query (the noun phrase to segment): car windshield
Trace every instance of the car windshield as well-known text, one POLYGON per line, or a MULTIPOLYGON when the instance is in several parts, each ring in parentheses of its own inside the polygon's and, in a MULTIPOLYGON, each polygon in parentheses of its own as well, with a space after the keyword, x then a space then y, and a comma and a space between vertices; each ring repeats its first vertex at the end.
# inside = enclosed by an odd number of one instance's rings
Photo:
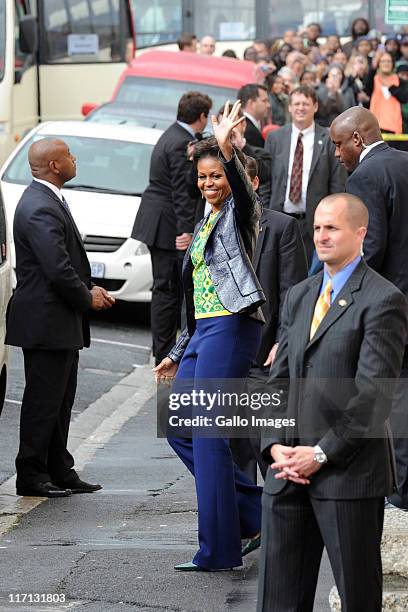
POLYGON ((135 105, 139 105, 145 108, 150 108, 167 109, 173 118, 175 117, 179 100, 182 95, 188 91, 195 90, 208 95, 212 99, 213 103, 212 111, 217 113, 219 108, 223 106, 227 100, 235 100, 237 92, 235 89, 225 88, 205 84, 170 80, 135 77, 128 76, 123 82, 115 98, 115 102, 135 105))
POLYGON ((165 130, 169 125, 175 121, 175 113, 173 112, 169 115, 165 114, 165 116, 161 117, 151 109, 149 111, 141 109, 130 110, 129 107, 112 108, 106 107, 101 107, 96 109, 85 118, 86 121, 109 124, 147 127, 165 130))
MULTIPOLYGON (((93 138, 80 136, 67 136, 59 135, 47 135, 47 138, 57 138, 65 141, 71 152, 77 158, 77 177, 66 184, 66 188, 89 189, 93 191, 112 192, 127 194, 141 194, 147 186, 149 178, 150 161, 153 145, 117 140, 93 138)), ((9 165, 2 179, 8 182, 22 184, 29 184, 32 179, 28 162, 28 149, 34 141, 39 140, 44 137, 37 134, 32 139, 28 140, 9 165)))

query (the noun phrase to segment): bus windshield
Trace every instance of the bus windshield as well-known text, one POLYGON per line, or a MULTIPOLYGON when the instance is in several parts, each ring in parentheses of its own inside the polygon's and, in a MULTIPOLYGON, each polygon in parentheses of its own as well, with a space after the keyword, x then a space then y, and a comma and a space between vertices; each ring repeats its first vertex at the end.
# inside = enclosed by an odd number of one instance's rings
POLYGON ((5 4, 5 0, 0 0, 0 81, 2 81, 4 76, 5 64, 5 54, 6 32, 6 23, 5 4))

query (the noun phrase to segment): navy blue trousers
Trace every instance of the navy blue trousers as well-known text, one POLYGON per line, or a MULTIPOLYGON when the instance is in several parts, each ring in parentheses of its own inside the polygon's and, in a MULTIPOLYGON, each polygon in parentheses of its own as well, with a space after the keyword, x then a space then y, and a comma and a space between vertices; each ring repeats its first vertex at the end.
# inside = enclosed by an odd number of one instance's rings
MULTIPOLYGON (((221 438, 194 437, 190 438, 168 438, 169 443, 195 478, 198 512, 198 529, 199 549, 192 562, 206 569, 225 569, 242 565, 241 548, 241 538, 255 536, 261 529, 261 487, 256 486, 233 462, 228 440, 221 438)), ((183 391, 187 392, 185 382, 193 389, 195 381, 215 379, 245 379, 260 345, 261 323, 242 315, 231 315, 197 320, 197 328, 189 343, 179 366, 175 383, 183 381, 183 391)))

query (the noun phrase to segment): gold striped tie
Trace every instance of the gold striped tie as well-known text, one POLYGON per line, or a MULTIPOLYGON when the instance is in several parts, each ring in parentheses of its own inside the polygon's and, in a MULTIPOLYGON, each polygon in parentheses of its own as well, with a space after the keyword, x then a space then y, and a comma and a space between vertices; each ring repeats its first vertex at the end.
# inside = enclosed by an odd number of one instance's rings
POLYGON ((329 310, 331 301, 330 300, 332 288, 332 284, 331 281, 328 281, 325 286, 323 293, 319 297, 316 303, 313 317, 310 332, 310 341, 316 332, 316 331, 329 310))

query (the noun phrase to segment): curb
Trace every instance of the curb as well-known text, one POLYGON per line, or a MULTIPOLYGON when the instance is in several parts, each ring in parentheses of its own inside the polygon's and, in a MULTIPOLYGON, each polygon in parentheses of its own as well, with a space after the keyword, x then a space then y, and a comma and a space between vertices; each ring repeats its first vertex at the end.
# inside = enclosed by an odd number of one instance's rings
MULTIPOLYGON (((70 426, 68 446, 71 453, 75 454, 75 466, 79 471, 89 462, 98 450, 104 446, 124 425, 131 418, 137 415, 147 401, 155 395, 156 387, 151 370, 151 364, 139 367, 123 378, 106 393, 99 398, 73 420, 70 426)), ((17 526, 22 517, 49 498, 40 497, 20 497, 15 494, 16 474, 0 485, 0 536, 17 526)))

